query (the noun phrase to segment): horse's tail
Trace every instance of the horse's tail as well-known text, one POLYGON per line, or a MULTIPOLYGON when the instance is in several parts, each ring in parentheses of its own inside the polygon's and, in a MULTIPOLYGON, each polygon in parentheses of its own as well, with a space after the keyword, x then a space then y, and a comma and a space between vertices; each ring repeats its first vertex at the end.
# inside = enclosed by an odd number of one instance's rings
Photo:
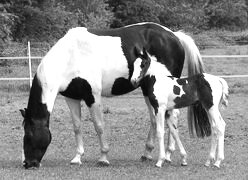
POLYGON ((188 74, 189 76, 201 73, 205 72, 204 71, 204 64, 202 60, 199 50, 194 41, 189 35, 187 35, 181 31, 176 31, 178 32, 174 32, 174 33, 179 39, 184 49, 185 53, 185 61, 187 64, 188 74))
POLYGON ((220 83, 221 81, 222 87, 222 95, 221 102, 226 108, 228 105, 228 100, 229 92, 229 88, 227 83, 223 78, 219 78, 220 83))
MULTIPOLYGON (((199 50, 194 41, 191 37, 180 31, 174 33, 179 39, 185 51, 185 60, 188 71, 188 75, 190 76, 204 72, 204 64, 201 56, 199 50)), ((192 138, 196 132, 197 137, 202 137, 209 136, 211 135, 211 131, 209 119, 207 113, 203 107, 202 104, 198 103, 188 108, 188 125, 190 136, 191 134, 192 138), (194 132, 195 129, 195 133, 194 132)))

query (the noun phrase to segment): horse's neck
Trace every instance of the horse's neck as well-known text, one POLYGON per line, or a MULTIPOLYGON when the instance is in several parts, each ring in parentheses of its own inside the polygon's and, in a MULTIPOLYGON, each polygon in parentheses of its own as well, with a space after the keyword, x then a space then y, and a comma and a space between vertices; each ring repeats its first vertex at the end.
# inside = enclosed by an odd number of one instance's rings
POLYGON ((27 108, 29 112, 33 119, 34 118, 47 118, 49 115, 49 113, 47 109, 47 105, 43 103, 42 102, 42 88, 39 81, 37 77, 37 75, 35 75, 33 81, 32 86, 30 92, 28 104, 27 108))

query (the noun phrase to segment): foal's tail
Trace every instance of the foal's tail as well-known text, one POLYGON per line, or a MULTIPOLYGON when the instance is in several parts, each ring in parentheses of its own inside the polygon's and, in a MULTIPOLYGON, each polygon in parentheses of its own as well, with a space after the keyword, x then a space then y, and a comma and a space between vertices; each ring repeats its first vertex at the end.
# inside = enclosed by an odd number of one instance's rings
MULTIPOLYGON (((180 31, 174 33, 179 39, 185 51, 185 60, 188 71, 188 75, 190 76, 204 72, 204 64, 201 56, 199 50, 194 41, 191 37, 180 31)), ((202 104, 198 103, 188 108, 188 124, 189 132, 192 137, 196 134, 198 138, 199 137, 211 136, 211 131, 209 119, 207 113, 203 107, 202 104)))
POLYGON ((227 83, 224 79, 219 77, 219 81, 221 82, 222 86, 222 95, 221 102, 226 108, 228 105, 228 100, 229 92, 229 88, 227 83))

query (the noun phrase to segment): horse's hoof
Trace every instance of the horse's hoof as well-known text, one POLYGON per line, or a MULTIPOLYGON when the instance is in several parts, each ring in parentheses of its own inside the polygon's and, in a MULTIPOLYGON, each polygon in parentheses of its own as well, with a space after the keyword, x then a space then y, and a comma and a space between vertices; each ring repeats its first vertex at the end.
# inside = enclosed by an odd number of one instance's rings
POLYGON ((152 157, 147 157, 143 155, 142 157, 141 155, 141 161, 143 162, 148 161, 152 161, 152 157))
POLYGON ((209 167, 211 163, 209 162, 211 161, 207 161, 204 165, 205 167, 209 167))
POLYGON ((160 168, 162 167, 162 164, 161 163, 157 163, 155 166, 155 167, 160 168))
POLYGON ((98 167, 107 167, 111 164, 109 162, 105 161, 98 161, 97 164, 98 167))
POLYGON ((181 166, 187 166, 188 165, 187 162, 183 162, 182 161, 181 166))
POLYGON ((72 160, 71 160, 70 164, 73 165, 81 165, 82 163, 80 159, 74 159, 72 160))
POLYGON ((165 159, 164 162, 168 164, 171 164, 171 160, 165 159))
POLYGON ((165 160, 158 160, 158 161, 155 166, 155 167, 160 168, 163 166, 165 160))

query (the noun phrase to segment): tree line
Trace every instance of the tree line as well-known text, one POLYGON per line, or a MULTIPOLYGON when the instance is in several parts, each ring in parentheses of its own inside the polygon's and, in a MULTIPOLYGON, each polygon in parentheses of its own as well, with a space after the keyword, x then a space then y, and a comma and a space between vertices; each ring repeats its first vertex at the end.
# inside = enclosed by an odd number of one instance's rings
POLYGON ((248 29, 248 0, 162 0, 1 0, 0 5, 0 43, 2 44, 11 41, 25 42, 29 40, 52 42, 63 36, 70 28, 78 26, 84 26, 92 28, 115 28, 138 22, 150 21, 158 23, 174 30, 181 29, 194 32, 203 31, 215 28, 217 29, 238 30, 248 29))

